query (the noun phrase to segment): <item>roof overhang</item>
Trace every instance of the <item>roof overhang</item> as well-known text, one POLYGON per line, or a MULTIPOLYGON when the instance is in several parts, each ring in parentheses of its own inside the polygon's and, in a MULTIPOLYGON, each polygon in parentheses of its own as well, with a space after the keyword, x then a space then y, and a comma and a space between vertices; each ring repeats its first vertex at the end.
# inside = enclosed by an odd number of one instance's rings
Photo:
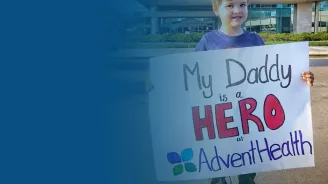
MULTIPOLYGON (((211 0, 137 0, 138 2, 147 7, 156 6, 161 7, 170 6, 170 7, 174 6, 178 7, 193 6, 211 6, 211 0)), ((324 1, 322 0, 251 0, 251 3, 254 4, 294 4, 307 2, 324 1)))

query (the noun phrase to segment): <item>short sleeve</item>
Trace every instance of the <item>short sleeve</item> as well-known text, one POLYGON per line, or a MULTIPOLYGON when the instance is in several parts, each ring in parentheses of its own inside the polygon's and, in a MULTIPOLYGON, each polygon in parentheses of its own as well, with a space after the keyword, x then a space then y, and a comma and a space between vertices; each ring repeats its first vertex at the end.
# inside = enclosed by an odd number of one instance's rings
POLYGON ((262 45, 260 46, 265 45, 265 43, 263 39, 261 39, 263 38, 259 36, 261 35, 256 34, 258 38, 259 45, 262 45))
POLYGON ((207 49, 206 48, 206 44, 207 40, 206 40, 205 36, 203 36, 196 46, 195 50, 196 52, 199 51, 206 51, 207 49))
POLYGON ((259 34, 255 33, 251 33, 250 37, 252 40, 253 47, 254 46, 261 46, 265 45, 265 42, 264 41, 259 34))

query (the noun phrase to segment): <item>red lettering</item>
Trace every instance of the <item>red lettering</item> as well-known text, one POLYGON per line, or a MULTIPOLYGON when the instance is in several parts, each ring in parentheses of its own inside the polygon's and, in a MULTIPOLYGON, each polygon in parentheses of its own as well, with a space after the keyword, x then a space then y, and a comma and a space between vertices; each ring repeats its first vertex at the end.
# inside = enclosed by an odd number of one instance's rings
POLYGON ((199 107, 194 107, 192 108, 192 112, 194 127, 195 134, 196 140, 197 141, 203 140, 203 137, 202 128, 206 128, 208 132, 208 135, 209 139, 215 139, 215 135, 213 122, 212 109, 210 105, 206 105, 208 106, 205 106, 205 117, 204 119, 200 119, 199 112, 199 107))
POLYGON ((237 136, 239 135, 238 128, 236 127, 228 129, 227 128, 227 123, 232 122, 233 122, 233 117, 225 117, 225 112, 223 112, 227 109, 231 109, 232 108, 232 104, 230 103, 227 103, 223 104, 218 104, 215 106, 216 120, 217 127, 219 135, 220 138, 224 138, 237 136))
POLYGON ((256 116, 251 113, 256 109, 256 107, 257 103, 255 99, 251 98, 247 98, 239 101, 239 105, 241 117, 243 133, 246 134, 250 133, 249 132, 249 126, 248 121, 250 120, 256 123, 257 126, 259 131, 264 131, 264 128, 262 123, 260 119, 256 116), (248 104, 250 107, 248 110, 246 106, 248 104))
POLYGON ((271 94, 267 96, 264 103, 264 119, 268 128, 272 130, 275 130, 282 126, 285 120, 285 117, 284 110, 281 104, 277 98, 272 94, 271 94))

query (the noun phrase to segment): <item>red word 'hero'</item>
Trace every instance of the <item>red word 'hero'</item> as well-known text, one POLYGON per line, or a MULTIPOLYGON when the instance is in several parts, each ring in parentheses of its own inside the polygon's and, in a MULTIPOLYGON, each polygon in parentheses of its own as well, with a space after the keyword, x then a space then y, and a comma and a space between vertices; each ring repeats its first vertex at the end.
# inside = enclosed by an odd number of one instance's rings
MULTIPOLYGON (((265 99, 263 109, 263 113, 264 121, 267 127, 272 130, 276 130, 282 126, 285 120, 285 113, 283 108, 277 97, 270 93, 265 99)), ((205 114, 205 118, 200 118, 198 106, 192 108, 192 112, 194 128, 195 133, 196 141, 200 141, 204 140, 202 130, 207 129, 209 139, 216 139, 213 120, 212 107, 211 105, 204 106, 205 114)), ((239 131, 237 127, 227 128, 227 124, 234 121, 234 119, 232 116, 228 117, 225 116, 225 111, 231 109, 232 109, 232 102, 217 104, 215 106, 215 117, 217 130, 219 138, 227 138, 232 137, 239 136, 239 131)), ((253 112, 257 107, 257 101, 253 98, 247 98, 241 100, 238 102, 239 106, 242 128, 243 134, 249 134, 249 123, 255 123, 257 127, 260 132, 264 131, 264 126, 261 120, 258 116, 254 115, 253 112)))

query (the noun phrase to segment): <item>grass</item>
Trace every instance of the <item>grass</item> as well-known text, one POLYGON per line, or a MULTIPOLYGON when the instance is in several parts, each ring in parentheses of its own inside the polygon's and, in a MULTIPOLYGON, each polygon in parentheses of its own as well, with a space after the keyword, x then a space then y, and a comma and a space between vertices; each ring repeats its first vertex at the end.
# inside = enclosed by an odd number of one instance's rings
MULTIPOLYGON (((190 42, 192 43, 184 42, 161 42, 153 43, 141 42, 137 42, 135 43, 129 43, 125 44, 124 48, 135 49, 155 48, 195 48, 197 43, 190 42)), ((309 41, 309 46, 328 46, 328 41, 309 41)), ((287 43, 291 43, 293 42, 283 41, 266 41, 265 44, 267 45, 282 44, 287 43)))
POLYGON ((328 41, 319 41, 315 42, 309 42, 309 45, 312 46, 328 46, 328 41))
MULTIPOLYGON (((328 41, 309 41, 309 46, 328 46, 328 41)), ((264 42, 266 43, 266 45, 282 44, 287 43, 291 43, 293 42, 281 41, 268 41, 264 42)))
POLYGON ((129 43, 125 44, 125 48, 141 49, 144 48, 195 48, 195 47, 197 43, 190 42, 192 43, 184 42, 177 43, 175 42, 162 42, 154 43, 140 42, 138 43, 129 43))

